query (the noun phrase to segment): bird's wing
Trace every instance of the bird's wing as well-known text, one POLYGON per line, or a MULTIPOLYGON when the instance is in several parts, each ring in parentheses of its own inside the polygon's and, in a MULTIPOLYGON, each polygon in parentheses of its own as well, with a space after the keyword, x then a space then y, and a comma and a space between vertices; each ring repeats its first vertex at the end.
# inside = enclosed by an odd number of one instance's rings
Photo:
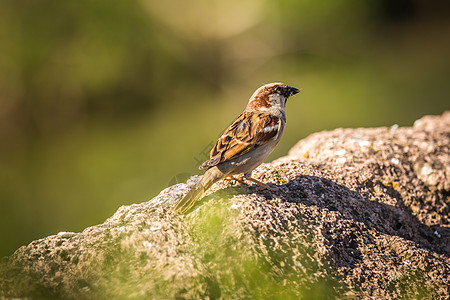
POLYGON ((211 167, 247 153, 252 150, 266 143, 278 134, 281 125, 278 117, 266 113, 250 112, 243 112, 228 128, 216 143, 211 151, 209 160, 203 163, 200 167, 200 169, 211 167))

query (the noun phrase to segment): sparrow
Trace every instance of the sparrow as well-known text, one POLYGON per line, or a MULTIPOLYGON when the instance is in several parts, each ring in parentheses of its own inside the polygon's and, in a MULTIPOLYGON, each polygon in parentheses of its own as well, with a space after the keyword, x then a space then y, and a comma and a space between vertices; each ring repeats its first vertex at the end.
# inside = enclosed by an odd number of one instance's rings
POLYGON ((217 181, 224 179, 243 181, 244 178, 257 184, 267 190, 279 190, 251 177, 252 171, 262 163, 275 148, 279 142, 283 133, 286 122, 285 106, 288 98, 298 93, 300 90, 282 83, 269 83, 258 88, 250 98, 246 108, 226 130, 218 140, 210 153, 210 159, 201 164, 199 169, 208 169, 205 173, 183 198, 176 203, 172 210, 180 214, 184 214, 190 210, 206 191, 210 187, 217 181), (235 179, 233 175, 241 175, 235 179))

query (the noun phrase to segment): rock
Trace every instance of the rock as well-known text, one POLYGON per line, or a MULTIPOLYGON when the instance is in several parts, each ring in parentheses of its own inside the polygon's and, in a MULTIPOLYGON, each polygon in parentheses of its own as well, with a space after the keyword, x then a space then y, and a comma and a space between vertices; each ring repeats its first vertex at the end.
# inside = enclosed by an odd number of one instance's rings
MULTIPOLYGON (((450 174, 449 151, 450 139, 450 111, 441 116, 425 117, 415 122, 413 127, 399 127, 364 129, 341 129, 313 134, 293 147, 287 156, 261 166, 254 172, 255 178, 278 185, 278 192, 262 191, 253 186, 221 182, 214 185, 199 207, 186 216, 174 215, 169 207, 189 189, 188 184, 178 184, 165 189, 155 198, 145 203, 124 206, 102 224, 88 228, 79 233, 64 232, 38 240, 20 248, 12 255, 3 259, 0 265, 0 297, 72 299, 149 298, 156 299, 179 298, 350 298, 449 298, 450 248, 449 210, 450 174)), ((191 184, 199 179, 195 175, 187 183, 191 184)))

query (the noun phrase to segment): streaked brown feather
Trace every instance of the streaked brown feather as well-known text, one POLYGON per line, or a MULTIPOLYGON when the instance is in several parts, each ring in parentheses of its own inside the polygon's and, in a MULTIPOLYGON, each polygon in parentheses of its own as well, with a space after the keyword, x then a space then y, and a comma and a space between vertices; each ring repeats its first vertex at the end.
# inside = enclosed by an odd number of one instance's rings
POLYGON ((280 119, 276 116, 260 112, 250 112, 244 111, 229 127, 219 139, 211 151, 209 160, 203 163, 200 167, 200 169, 211 167, 234 158, 245 154, 271 140, 277 134, 280 129, 280 119))

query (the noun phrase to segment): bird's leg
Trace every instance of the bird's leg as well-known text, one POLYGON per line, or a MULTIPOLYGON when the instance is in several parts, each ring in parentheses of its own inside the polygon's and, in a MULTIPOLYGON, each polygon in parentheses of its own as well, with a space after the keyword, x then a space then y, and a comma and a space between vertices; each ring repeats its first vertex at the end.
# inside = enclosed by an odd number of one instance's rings
POLYGON ((271 191, 277 191, 280 189, 277 187, 272 187, 258 180, 251 177, 251 173, 244 174, 246 179, 251 181, 255 183, 264 189, 267 189, 271 191))
POLYGON ((236 176, 236 177, 232 175, 225 177, 225 181, 229 182, 232 181, 237 181, 241 183, 245 183, 244 180, 244 176, 242 175, 236 176))

